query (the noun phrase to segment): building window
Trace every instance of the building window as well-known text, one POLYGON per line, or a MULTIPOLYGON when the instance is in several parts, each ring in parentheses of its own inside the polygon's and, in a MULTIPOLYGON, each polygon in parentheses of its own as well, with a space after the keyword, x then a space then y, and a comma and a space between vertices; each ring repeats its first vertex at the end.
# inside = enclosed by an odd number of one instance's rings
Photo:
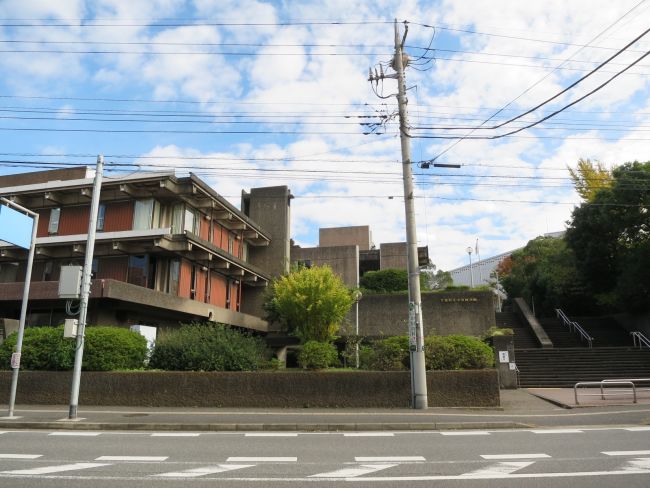
POLYGON ((172 259, 169 263, 169 269, 168 292, 176 297, 178 294, 179 283, 180 271, 180 260, 176 259, 172 259))
POLYGON ((130 256, 129 255, 127 280, 129 283, 144 287, 147 287, 147 255, 134 255, 130 256))
POLYGON ((19 264, 18 262, 4 262, 0 264, 0 282, 2 283, 17 282, 17 275, 19 264))
POLYGON ((102 203, 100 203, 98 209, 98 213, 96 225, 96 230, 101 231, 105 230, 104 229, 105 215, 106 209, 106 205, 102 203))
POLYGON ((54 269, 53 261, 46 261, 44 265, 43 272, 43 281, 52 281, 53 267, 54 269))
POLYGON ((228 236, 228 253, 232 255, 234 255, 234 238, 233 234, 229 233, 228 236))
POLYGON ((60 218, 60 214, 61 208, 52 208, 50 211, 50 216, 49 220, 48 231, 50 234, 54 234, 58 233, 59 224, 60 218))
POLYGON ((145 230, 159 227, 160 215, 160 206, 158 202, 153 199, 145 199, 143 200, 136 200, 135 205, 133 224, 133 230, 145 230))
POLYGON ((184 231, 190 232, 198 235, 198 226, 200 223, 199 219, 198 219, 195 211, 191 207, 186 207, 184 214, 184 225, 183 227, 184 231))

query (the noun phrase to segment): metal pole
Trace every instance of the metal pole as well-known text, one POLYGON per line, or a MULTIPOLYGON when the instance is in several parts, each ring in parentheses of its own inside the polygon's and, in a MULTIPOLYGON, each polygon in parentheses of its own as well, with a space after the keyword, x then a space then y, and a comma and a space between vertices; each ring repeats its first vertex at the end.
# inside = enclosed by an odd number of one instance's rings
POLYGON ((22 348, 30 286, 33 263, 35 251, 35 244, 38 228, 39 214, 28 210, 10 201, 3 198, 3 202, 15 208, 28 214, 33 218, 31 242, 28 255, 27 267, 26 271, 21 309, 15 352, 17 359, 12 366, 12 378, 9 403, 8 416, 14 418, 14 411, 20 365, 20 359, 22 348))
POLYGON ((471 253, 472 255, 472 248, 468 246, 467 250, 469 258, 469 263, 471 282, 471 288, 474 288, 474 278, 473 271, 471 253))
POLYGON ((412 176, 410 148, 410 140, 404 70, 404 60, 398 24, 396 19, 394 26, 395 55, 393 61, 393 69, 397 72, 398 88, 398 93, 397 97, 399 109, 400 131, 405 208, 408 270, 409 300, 409 328, 412 392, 412 408, 417 409, 428 409, 428 402, 424 350, 422 317, 416 230, 414 200, 414 188, 412 176))
POLYGON ((356 300, 355 307, 356 308, 355 313, 356 317, 355 318, 355 332, 356 336, 355 345, 355 366, 358 370, 360 366, 359 353, 359 300, 356 300))
POLYGON ((495 271, 496 283, 497 296, 498 312, 501 312, 502 310, 500 292, 499 276, 497 271, 495 271))
POLYGON ((81 370, 83 357, 84 337, 88 305, 96 229, 96 224, 98 212, 103 170, 103 156, 99 155, 97 159, 96 173, 94 180, 87 239, 85 259, 82 276, 78 326, 77 332, 75 358, 73 373, 69 411, 69 419, 76 419, 77 415, 81 370))

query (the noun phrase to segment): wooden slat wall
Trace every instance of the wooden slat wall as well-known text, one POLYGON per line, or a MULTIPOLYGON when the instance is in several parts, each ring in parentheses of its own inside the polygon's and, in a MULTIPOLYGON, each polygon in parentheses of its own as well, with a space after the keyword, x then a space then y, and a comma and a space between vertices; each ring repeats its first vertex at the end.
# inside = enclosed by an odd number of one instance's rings
POLYGON ((205 302, 206 300, 206 285, 207 271, 203 271, 200 267, 197 267, 196 271, 195 298, 196 301, 205 302))
POLYGON ((200 214, 200 223, 199 236, 204 240, 209 240, 209 236, 210 226, 211 221, 210 220, 205 218, 204 214, 200 214))
POLYGON ((48 230, 50 213, 50 209, 44 209, 38 211, 39 216, 39 220, 37 232, 37 237, 44 237, 48 236, 48 230))
POLYGON ((128 201, 126 202, 119 202, 107 204, 104 219, 104 232, 121 231, 131 230, 133 226, 133 221, 134 205, 133 201, 128 201))
POLYGON ((190 298, 190 293, 192 286, 191 280, 192 266, 190 262, 184 259, 181 260, 179 283, 179 287, 178 296, 185 298, 190 298))
POLYGON ((99 258, 99 264, 96 279, 113 279, 125 282, 127 279, 128 257, 107 257, 105 258, 99 258))
POLYGON ((59 226, 57 235, 63 235, 86 234, 88 229, 90 210, 90 206, 75 206, 73 207, 62 207, 61 210, 59 226))
POLYGON ((226 289, 227 283, 226 278, 220 275, 216 274, 211 274, 211 284, 210 303, 216 306, 225 308, 226 304, 226 289))

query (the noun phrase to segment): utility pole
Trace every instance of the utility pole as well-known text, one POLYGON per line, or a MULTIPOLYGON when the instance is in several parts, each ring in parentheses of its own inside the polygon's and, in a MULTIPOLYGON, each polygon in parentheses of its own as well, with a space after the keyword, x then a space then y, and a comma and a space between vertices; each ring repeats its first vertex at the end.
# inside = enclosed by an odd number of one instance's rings
POLYGON ((395 20, 394 29, 395 54, 391 64, 396 73, 395 75, 373 75, 371 70, 370 82, 385 78, 396 78, 398 82, 398 92, 397 97, 399 112, 400 132, 405 208, 408 268, 409 312, 408 320, 409 326, 409 338, 411 373, 412 401, 412 409, 428 409, 428 403, 422 317, 417 242, 414 201, 414 189, 411 164, 410 143, 410 131, 408 119, 406 90, 404 70, 405 66, 408 62, 408 58, 403 52, 403 47, 409 27, 405 26, 404 36, 400 39, 400 32, 397 20, 395 20))
POLYGON ((69 409, 69 419, 74 420, 77 418, 78 401, 80 385, 81 368, 83 358, 84 338, 90 289, 97 220, 101 187, 103 172, 103 156, 99 155, 97 159, 96 172, 94 180, 91 204, 86 250, 81 285, 78 326, 77 330, 75 359, 73 373, 71 393, 69 409))

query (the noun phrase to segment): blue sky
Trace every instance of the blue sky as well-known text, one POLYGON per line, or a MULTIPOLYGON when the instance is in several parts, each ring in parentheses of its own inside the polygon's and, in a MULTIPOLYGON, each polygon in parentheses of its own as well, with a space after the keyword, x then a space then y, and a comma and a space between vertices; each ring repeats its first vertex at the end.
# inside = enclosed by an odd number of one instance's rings
POLYGON ((485 128, 527 111, 570 85, 639 35, 650 25, 650 2, 637 0, 475 1, 299 1, 293 2, 181 0, 3 0, 0 4, 0 142, 0 174, 28 171, 54 164, 94 164, 95 154, 104 153, 112 176, 118 170, 175 170, 178 174, 197 173, 237 205, 242 188, 288 184, 296 198, 292 204, 293 236, 300 245, 316 245, 319 227, 370 224, 375 244, 405 240, 399 140, 395 118, 395 80, 388 79, 371 90, 367 69, 382 66, 387 74, 393 48, 393 18, 410 23, 405 48, 414 63, 406 70, 412 135, 412 160, 461 164, 459 169, 413 167, 416 181, 418 240, 438 266, 447 270, 466 263, 466 248, 479 240, 483 258, 521 246, 537 235, 563 229, 577 198, 565 169, 585 157, 611 165, 648 158, 650 122, 650 58, 645 59, 589 97, 538 126, 493 141, 474 137, 498 135, 539 119, 588 93, 641 56, 650 46, 649 34, 573 89, 534 112, 497 130, 485 128), (371 135, 363 122, 378 122, 390 119, 371 135), (469 135, 462 140, 430 138, 469 135))

